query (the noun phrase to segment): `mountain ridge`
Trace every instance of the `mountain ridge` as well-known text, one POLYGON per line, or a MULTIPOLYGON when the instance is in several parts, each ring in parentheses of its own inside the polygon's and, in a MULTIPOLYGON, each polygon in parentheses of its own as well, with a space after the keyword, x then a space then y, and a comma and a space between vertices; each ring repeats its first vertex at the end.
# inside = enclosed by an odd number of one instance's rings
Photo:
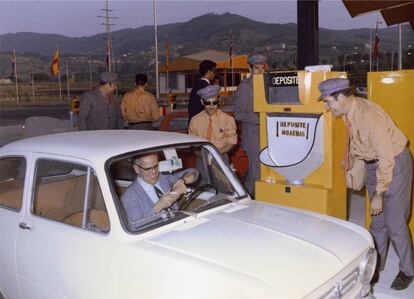
MULTIPOLYGON (((186 22, 171 23, 158 26, 158 45, 160 62, 165 61, 165 37, 168 36, 169 56, 170 61, 174 58, 202 51, 206 49, 213 49, 227 52, 230 47, 230 37, 232 32, 235 54, 263 53, 268 56, 269 63, 277 68, 291 68, 295 65, 297 38, 297 25, 293 23, 282 24, 261 22, 239 15, 228 13, 220 14, 210 13, 193 18, 186 22)), ((15 48, 18 55, 18 59, 30 62, 41 72, 49 73, 44 63, 49 64, 55 48, 59 44, 60 57, 71 62, 71 71, 84 72, 88 65, 80 65, 79 60, 85 62, 87 58, 94 61, 94 71, 98 72, 104 69, 106 50, 105 33, 79 37, 69 37, 57 34, 48 34, 25 32, 0 34, 0 76, 7 76, 10 60, 10 52, 15 48)), ((152 71, 155 62, 154 55, 154 45, 153 26, 148 25, 136 28, 126 28, 118 30, 112 32, 114 53, 117 65, 117 71, 129 73, 138 71, 152 71)), ((369 52, 369 37, 371 32, 373 43, 374 35, 374 30, 367 28, 343 30, 335 30, 320 28, 319 35, 320 63, 341 66, 343 58, 357 52, 367 56, 369 52)), ((379 29, 380 45, 380 52, 385 53, 398 52, 398 27, 379 29)), ((408 41, 414 41, 414 33, 408 25, 402 25, 403 49, 408 48, 408 41)))

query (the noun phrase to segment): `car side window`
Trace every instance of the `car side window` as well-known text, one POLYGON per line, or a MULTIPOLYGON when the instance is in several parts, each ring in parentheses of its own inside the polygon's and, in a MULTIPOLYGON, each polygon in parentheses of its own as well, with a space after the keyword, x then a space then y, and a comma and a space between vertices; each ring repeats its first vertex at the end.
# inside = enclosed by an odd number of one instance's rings
POLYGON ((21 209, 23 197, 23 192, 26 169, 26 160, 22 157, 9 157, 5 158, 0 158, 0 207, 2 207, 17 211, 21 209))
POLYGON ((109 219, 100 187, 97 178, 92 169, 86 166, 65 162, 52 160, 40 159, 36 162, 35 180, 32 210, 34 214, 42 217, 91 230, 104 232, 109 230, 109 219), (88 196, 84 195, 88 192, 88 196))

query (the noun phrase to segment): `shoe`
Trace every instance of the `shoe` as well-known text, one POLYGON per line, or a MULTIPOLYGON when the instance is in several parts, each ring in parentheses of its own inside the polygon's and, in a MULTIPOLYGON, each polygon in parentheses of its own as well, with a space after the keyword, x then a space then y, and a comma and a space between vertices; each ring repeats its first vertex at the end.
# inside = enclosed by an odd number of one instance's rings
POLYGON ((402 271, 400 271, 394 280, 391 285, 391 289, 398 290, 402 290, 407 288, 413 280, 414 276, 409 276, 405 275, 402 271))
POLYGON ((379 280, 379 271, 376 270, 374 273, 370 283, 372 284, 370 285, 372 285, 376 284, 379 280))

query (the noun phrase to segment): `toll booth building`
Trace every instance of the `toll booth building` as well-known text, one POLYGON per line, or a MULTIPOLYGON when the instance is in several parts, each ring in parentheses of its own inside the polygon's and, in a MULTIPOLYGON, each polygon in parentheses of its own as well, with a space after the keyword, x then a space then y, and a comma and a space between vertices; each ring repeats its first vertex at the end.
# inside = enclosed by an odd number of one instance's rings
POLYGON ((247 61, 247 55, 234 55, 232 66, 231 64, 228 52, 220 51, 210 49, 201 52, 179 57, 168 62, 168 75, 167 72, 166 63, 160 64, 159 70, 160 94, 165 96, 170 91, 174 94, 182 96, 189 95, 192 89, 196 83, 199 77, 199 65, 202 60, 213 60, 217 65, 216 70, 216 74, 220 79, 220 85, 223 87, 221 91, 221 96, 231 95, 237 88, 241 81, 249 75, 249 71, 247 61), (169 84, 167 86, 167 75, 169 84))

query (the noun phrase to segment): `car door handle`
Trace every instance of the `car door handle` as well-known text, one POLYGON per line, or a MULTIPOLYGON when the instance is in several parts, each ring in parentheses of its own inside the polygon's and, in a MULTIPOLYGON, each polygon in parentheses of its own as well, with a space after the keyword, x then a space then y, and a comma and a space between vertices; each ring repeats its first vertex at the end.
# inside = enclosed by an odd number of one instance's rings
POLYGON ((32 230, 32 226, 29 225, 23 222, 21 222, 20 224, 19 222, 19 226, 21 229, 28 230, 32 230))

